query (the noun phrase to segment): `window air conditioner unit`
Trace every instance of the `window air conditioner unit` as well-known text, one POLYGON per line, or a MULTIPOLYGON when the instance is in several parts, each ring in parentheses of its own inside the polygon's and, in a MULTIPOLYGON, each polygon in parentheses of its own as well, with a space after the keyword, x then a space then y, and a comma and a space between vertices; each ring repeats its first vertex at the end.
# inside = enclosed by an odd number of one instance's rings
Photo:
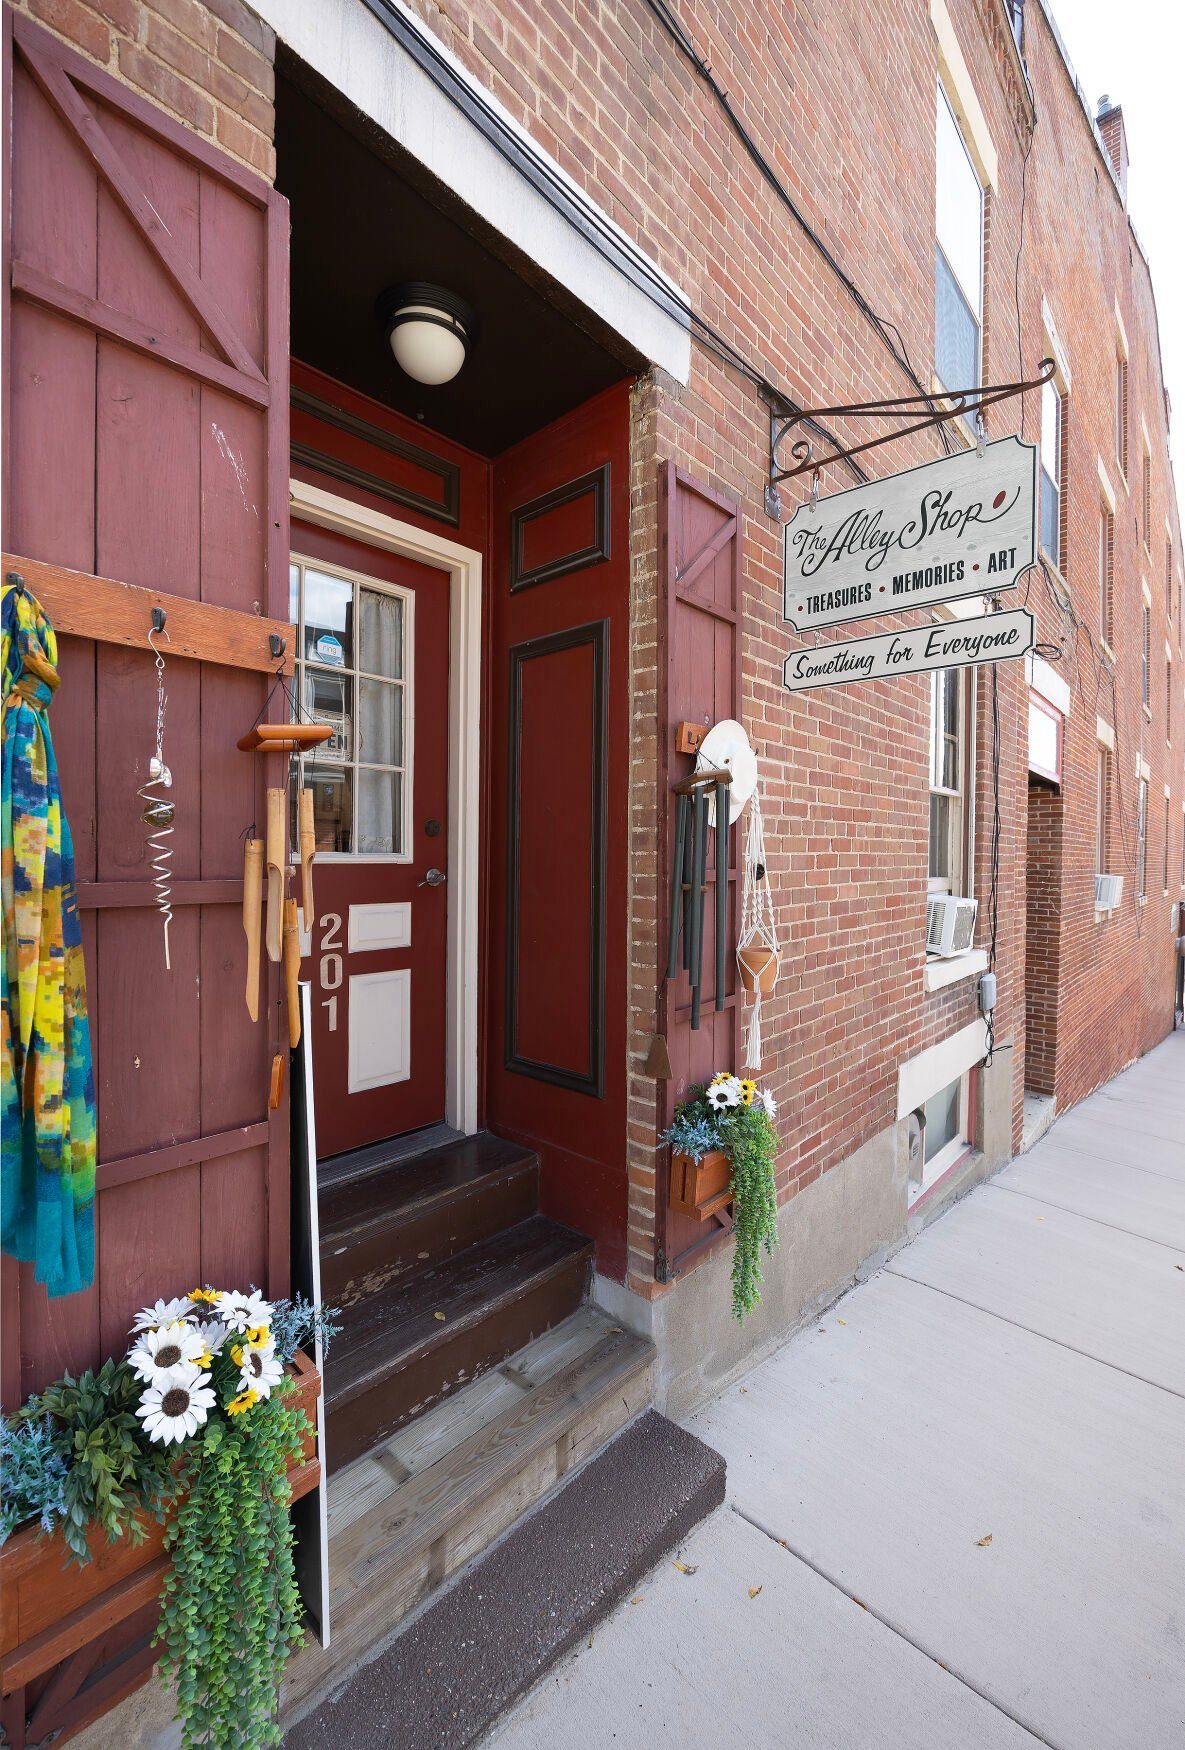
POLYGON ((934 895, 928 900, 927 921, 927 952, 940 957, 949 958, 966 952, 972 948, 978 900, 948 895, 934 895))
POLYGON ((1095 880, 1095 910, 1110 911, 1118 908, 1122 899, 1124 880, 1123 875, 1097 874, 1095 880))

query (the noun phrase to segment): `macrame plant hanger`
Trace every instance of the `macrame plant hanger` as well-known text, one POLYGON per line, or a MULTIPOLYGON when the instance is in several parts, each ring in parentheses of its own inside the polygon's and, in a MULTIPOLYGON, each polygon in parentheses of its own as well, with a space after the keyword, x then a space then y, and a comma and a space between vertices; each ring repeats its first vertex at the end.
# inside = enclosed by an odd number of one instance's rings
POLYGON ((737 962, 742 986, 753 998, 746 1038, 745 1067, 756 1073, 762 1066, 762 1000, 775 986, 780 965, 780 954, 767 863, 758 783, 751 798, 743 864, 742 909, 738 939, 737 962))

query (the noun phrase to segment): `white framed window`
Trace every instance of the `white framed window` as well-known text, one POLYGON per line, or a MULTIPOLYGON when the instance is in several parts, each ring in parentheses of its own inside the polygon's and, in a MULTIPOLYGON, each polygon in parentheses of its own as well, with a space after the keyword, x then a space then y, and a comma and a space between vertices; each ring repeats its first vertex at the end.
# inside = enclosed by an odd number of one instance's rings
POLYGON ((929 839, 928 892, 966 894, 966 833, 967 755, 970 675, 968 670, 944 669, 931 672, 930 754, 929 765, 929 839))
POLYGON ((295 554, 290 562, 290 617, 298 626, 296 681, 301 708, 315 721, 331 724, 333 735, 306 757, 305 781, 313 793, 317 852, 320 856, 351 855, 405 862, 411 860, 413 628, 414 594, 393 585, 295 554))
POLYGON ((1095 874, 1109 874, 1110 801, 1111 783, 1111 755, 1108 749, 1100 744, 1097 749, 1096 796, 1096 849, 1095 874))
POLYGON ((1056 381, 1051 379, 1042 386, 1040 449, 1040 545, 1047 555, 1059 569, 1063 563, 1061 536, 1061 516, 1063 457, 1064 395, 1056 381))
POLYGON ((1113 636, 1113 578, 1114 556, 1114 517, 1109 507, 1105 503, 1100 507, 1098 555, 1100 634, 1103 641, 1110 646, 1113 636))
POLYGON ((936 150, 936 186, 935 371, 943 386, 954 391, 979 385, 982 353, 984 194, 979 177, 940 79, 937 85, 936 150))
POLYGON ((922 1159, 911 1170, 907 1200, 912 1205, 973 1147, 972 1131, 974 1122, 971 1071, 961 1075, 925 1100, 919 1111, 923 1126, 922 1159))
POLYGON ((1144 901, 1147 895, 1147 826, 1148 780, 1141 776, 1138 782, 1137 807, 1137 885, 1139 900, 1144 901))
POLYGON ((1115 445, 1117 462, 1121 473, 1126 480, 1128 471, 1128 359, 1121 349, 1116 356, 1115 395, 1115 445))
POLYGON ((1167 895, 1169 887, 1169 874, 1170 854, 1169 850, 1171 813, 1171 798, 1166 795, 1164 803, 1163 877, 1162 884, 1162 892, 1167 895))
POLYGON ((1150 715, 1150 645, 1151 639, 1150 608, 1146 600, 1141 606, 1141 699, 1146 712, 1150 715))
POLYGON ((1141 505, 1141 529, 1143 545, 1146 551, 1150 551, 1151 535, 1151 456, 1149 450, 1145 447, 1142 452, 1141 505))

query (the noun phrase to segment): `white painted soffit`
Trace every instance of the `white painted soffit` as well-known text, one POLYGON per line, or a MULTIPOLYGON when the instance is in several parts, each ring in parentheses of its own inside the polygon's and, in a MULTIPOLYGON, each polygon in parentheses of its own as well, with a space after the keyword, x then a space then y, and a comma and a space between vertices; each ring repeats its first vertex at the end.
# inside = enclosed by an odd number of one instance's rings
POLYGON ((285 44, 484 219, 640 353, 682 383, 688 381, 690 369, 689 305, 680 288, 639 248, 399 0, 254 0, 253 7, 285 44))

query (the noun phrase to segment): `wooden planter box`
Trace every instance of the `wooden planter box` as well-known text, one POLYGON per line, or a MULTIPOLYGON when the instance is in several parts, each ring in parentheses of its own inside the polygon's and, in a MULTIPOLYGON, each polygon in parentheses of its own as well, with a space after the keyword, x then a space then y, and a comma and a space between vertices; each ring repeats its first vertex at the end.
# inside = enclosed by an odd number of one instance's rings
MULTIPOLYGON (((163 1551, 164 1527, 149 1518, 143 1541, 134 1547, 126 1537, 114 1543, 98 1537, 92 1543, 92 1560, 84 1566, 68 1560, 59 1534, 44 1537, 35 1522, 18 1529, 0 1549, 0 1693, 18 1703, 15 1693, 67 1661, 80 1664, 79 1686, 86 1676, 86 1650, 157 1600, 169 1562, 163 1551)), ((54 1715, 53 1728, 75 1730, 144 1681, 156 1658, 141 1658, 132 1682, 123 1668, 123 1686, 102 1685, 103 1697, 92 1696, 89 1711, 76 1717, 54 1715)), ((322 1380, 311 1360, 299 1351, 290 1368, 298 1383, 293 1402, 304 1409, 314 1427, 322 1380)), ((289 1471, 294 1500, 310 1492, 321 1481, 314 1434, 307 1439, 300 1459, 289 1471)), ((5 1705, 5 1724, 10 1743, 23 1743, 24 1705, 5 1705)), ((56 1673, 44 1695, 48 1698, 60 1677, 56 1673)))
POLYGON ((672 1152, 668 1203, 672 1209, 697 1221, 703 1221, 724 1210, 731 1201, 731 1162, 724 1151, 711 1151, 697 1161, 687 1154, 672 1152))

